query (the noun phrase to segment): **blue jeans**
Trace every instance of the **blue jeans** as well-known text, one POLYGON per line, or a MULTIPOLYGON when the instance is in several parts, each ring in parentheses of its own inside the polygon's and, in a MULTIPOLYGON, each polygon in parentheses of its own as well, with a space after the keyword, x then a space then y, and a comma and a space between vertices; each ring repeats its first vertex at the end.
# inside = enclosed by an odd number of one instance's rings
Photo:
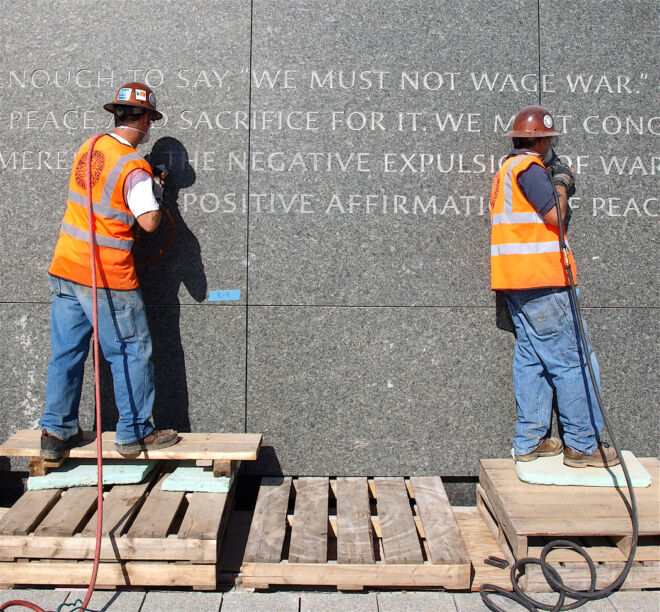
MULTIPOLYGON (((115 399, 119 415, 115 439, 118 444, 132 443, 147 436, 154 428, 150 421, 155 397, 154 371, 151 361, 152 345, 143 301, 139 290, 122 291, 99 288, 97 292, 99 337, 99 344, 105 358, 110 364, 113 380, 115 399)), ((48 369, 46 392, 46 410, 39 422, 40 426, 54 436, 66 440, 77 432, 79 406, 82 388, 84 363, 88 353, 93 329, 92 288, 50 275, 52 295, 50 320, 52 356, 48 369)))
MULTIPOLYGON (((504 294, 516 331, 513 367, 514 389, 517 408, 516 433, 513 446, 516 455, 531 453, 541 442, 551 426, 553 392, 556 392, 559 419, 563 428, 565 445, 582 454, 592 454, 596 449, 603 423, 585 360, 584 347, 576 339, 576 316, 570 300, 568 287, 508 292, 504 294)), ((587 345, 600 392, 599 370, 595 355, 587 339, 587 345)))

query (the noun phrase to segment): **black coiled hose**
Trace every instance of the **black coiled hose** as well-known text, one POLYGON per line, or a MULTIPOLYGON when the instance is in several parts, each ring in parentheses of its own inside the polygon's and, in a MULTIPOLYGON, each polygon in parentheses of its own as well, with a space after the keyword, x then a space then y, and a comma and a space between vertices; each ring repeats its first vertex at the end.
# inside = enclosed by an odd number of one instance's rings
MULTIPOLYGON (((567 540, 553 540, 544 547, 539 559, 528 557, 517 560, 511 568, 510 577, 514 592, 507 591, 497 585, 485 584, 480 587, 480 593, 485 606, 494 612, 506 612, 490 600, 490 595, 495 594, 514 601, 532 612, 543 610, 558 612, 577 608, 588 602, 607 597, 622 585, 627 577, 633 563, 638 541, 638 519, 637 506, 633 488, 629 473, 606 415, 589 353, 573 275, 568 255, 568 248, 565 239, 561 209, 556 190, 553 188, 558 220, 560 250, 563 255, 565 268, 570 282, 570 296, 574 322, 583 351, 598 405, 602 414, 604 424, 621 464, 630 496, 630 504, 626 503, 631 518, 632 528, 632 544, 626 564, 615 580, 605 588, 596 591, 596 569, 593 561, 585 550, 574 542, 567 540), (590 587, 583 591, 571 589, 564 584, 560 576, 547 560, 548 555, 553 549, 572 549, 585 559, 590 571, 590 587), (560 595, 555 605, 544 604, 533 599, 523 592, 518 584, 519 570, 529 564, 540 565, 545 579, 552 589, 560 595), (572 603, 564 604, 566 597, 576 600, 572 603)), ((552 184, 551 170, 547 169, 548 177, 552 184)))

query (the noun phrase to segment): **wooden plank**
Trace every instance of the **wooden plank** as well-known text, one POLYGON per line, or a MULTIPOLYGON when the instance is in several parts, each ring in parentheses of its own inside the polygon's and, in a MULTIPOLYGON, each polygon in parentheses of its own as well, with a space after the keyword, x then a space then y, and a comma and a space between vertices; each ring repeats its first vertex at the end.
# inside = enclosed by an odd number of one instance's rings
POLYGON ((470 567, 454 565, 442 566, 428 564, 415 565, 405 564, 384 564, 380 563, 364 565, 360 564, 303 564, 282 562, 277 564, 269 563, 244 563, 241 569, 243 587, 254 588, 277 584, 284 585, 343 586, 354 587, 358 586, 389 587, 443 587, 447 589, 464 589, 470 578, 470 567))
POLYGON ((414 491, 418 509, 424 528, 424 532, 429 549, 431 562, 435 564, 470 564, 469 556, 441 479, 437 477, 417 477, 409 479, 414 491))
POLYGON ((58 501, 34 532, 38 536, 71 536, 80 529, 97 502, 97 487, 76 487, 65 490, 58 501))
POLYGON ((505 556, 490 530, 482 518, 479 511, 476 507, 453 507, 453 511, 467 549, 474 571, 474 575, 470 583, 465 588, 477 592, 482 584, 494 584, 508 590, 512 590, 510 579, 510 568, 501 569, 485 564, 483 560, 492 555, 501 558, 505 556))
POLYGON ((4 516, 0 522, 0 535, 24 535, 31 532, 34 528, 56 503, 59 499, 62 493, 62 489, 52 489, 48 490, 40 490, 28 491, 24 493, 4 516))
POLYGON ((228 497, 228 493, 195 492, 190 496, 187 509, 178 533, 178 538, 184 539, 191 538, 210 540, 218 539, 221 521, 226 509, 226 504, 228 497))
POLYGON ((138 537, 165 538, 168 533, 177 514, 186 492, 162 491, 162 485, 165 479, 171 474, 168 469, 161 477, 156 486, 152 489, 127 533, 131 537, 138 537))
MULTIPOLYGON (((125 485, 115 486, 104 496, 103 521, 102 532, 104 536, 111 535, 118 536, 122 534, 126 525, 140 508, 144 500, 143 497, 151 483, 151 479, 146 482, 134 485, 125 485)), ((97 528, 97 512, 94 513, 80 534, 86 536, 92 536, 96 534, 97 528)))
MULTIPOLYGON (((653 589, 660 588, 660 572, 657 568, 643 566, 635 563, 621 589, 626 590, 653 589)), ((572 567, 556 568, 566 586, 579 590, 589 589, 590 577, 588 568, 584 565, 582 568, 572 567)), ((538 566, 528 566, 527 570, 528 576, 528 582, 527 587, 529 592, 536 593, 548 592, 551 590, 538 566)), ((602 589, 610 584, 620 574, 621 568, 608 566, 601 564, 597 566, 597 574, 596 589, 602 589)))
MULTIPOLYGON (((502 528, 503 533, 509 541, 513 554, 516 559, 527 556, 527 539, 525 535, 521 536, 516 530, 509 516, 506 508, 502 503, 482 463, 480 468, 479 483, 477 486, 477 495, 481 497, 483 501, 497 521, 498 526, 502 528)), ((494 534, 496 538, 498 534, 494 534)))
POLYGON ((289 554, 289 563, 323 563, 327 562, 328 514, 329 478, 303 478, 297 480, 297 491, 294 515, 294 522, 291 534, 289 554))
MULTIPOLYGON (((117 537, 113 536, 101 538, 101 559, 105 561, 139 560, 172 561, 185 561, 197 563, 215 563, 217 548, 215 540, 187 539, 183 540, 171 536, 167 538, 133 538, 126 536, 117 537)), ((20 559, 63 559, 90 560, 94 558, 96 538, 91 536, 56 537, 28 535, 24 536, 1 536, 0 541, 0 548, 3 558, 20 559)))
POLYGON ((377 512, 380 520, 383 548, 386 562, 394 564, 423 564, 424 560, 421 547, 410 504, 404 478, 374 478, 376 494, 377 512))
MULTIPOLYGON (((613 498, 602 497, 598 500, 592 500, 590 496, 585 496, 580 503, 567 503, 555 502, 552 507, 566 508, 572 518, 598 519, 604 517, 625 518, 630 515, 626 512, 622 512, 623 507, 619 507, 613 498)), ((531 496, 514 495, 504 492, 499 492, 499 497, 504 503, 509 505, 508 511, 510 516, 515 519, 520 517, 529 518, 536 518, 542 521, 548 514, 548 506, 550 499, 531 496)), ((649 523, 647 528, 653 524, 653 519, 657 519, 660 513, 660 507, 654 508, 647 504, 639 506, 639 517, 649 523)))
POLYGON ((336 478, 337 517, 337 563, 354 564, 367 564, 375 562, 369 495, 368 482, 366 478, 336 478))
MULTIPOLYGON (((215 588, 215 577, 216 569, 214 565, 194 565, 148 562, 129 562, 125 563, 100 563, 97 579, 97 588, 121 586, 201 586, 211 590, 215 588)), ((91 574, 93 562, 76 563, 68 562, 45 563, 41 562, 17 562, 15 563, 0 563, 0 575, 6 580, 16 584, 71 585, 86 585, 91 574)))
MULTIPOLYGON (((542 523, 537 519, 520 518, 516 519, 516 525, 520 533, 548 536, 595 536, 599 535, 624 536, 629 534, 631 529, 630 519, 614 517, 602 521, 588 520, 584 517, 576 519, 569 517, 546 517, 542 523)), ((660 526, 660 517, 652 525, 657 528, 652 533, 657 533, 660 526)), ((553 507, 553 512, 557 511, 553 507)))
MULTIPOLYGON (((187 433, 179 433, 180 441, 176 444, 167 448, 149 451, 130 459, 201 459, 224 460, 256 460, 262 440, 261 434, 215 433, 187 433)), ((20 430, 0 446, 0 456, 15 456, 38 457, 40 449, 40 430, 20 430)), ((63 458, 96 458, 96 445, 94 432, 84 432, 83 441, 77 446, 64 452, 63 458)), ((115 432, 104 432, 102 436, 103 448, 102 455, 104 459, 119 459, 123 458, 114 448, 115 432)))
POLYGON ((246 562, 280 563, 287 524, 287 511, 292 481, 290 477, 272 477, 268 478, 262 478, 244 558, 246 562))

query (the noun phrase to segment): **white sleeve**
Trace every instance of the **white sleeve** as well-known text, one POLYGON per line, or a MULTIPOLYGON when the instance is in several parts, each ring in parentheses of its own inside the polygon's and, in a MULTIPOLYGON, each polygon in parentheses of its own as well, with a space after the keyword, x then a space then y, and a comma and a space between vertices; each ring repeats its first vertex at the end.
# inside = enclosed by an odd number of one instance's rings
POLYGON ((136 218, 144 213, 157 210, 160 208, 153 194, 153 186, 152 179, 148 172, 142 169, 136 169, 128 175, 124 184, 124 198, 130 210, 136 218))

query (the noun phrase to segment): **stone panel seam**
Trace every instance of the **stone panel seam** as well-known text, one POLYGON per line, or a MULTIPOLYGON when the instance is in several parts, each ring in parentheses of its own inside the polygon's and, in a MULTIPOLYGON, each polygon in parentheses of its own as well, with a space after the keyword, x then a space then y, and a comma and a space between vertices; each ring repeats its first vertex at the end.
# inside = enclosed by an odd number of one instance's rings
MULTIPOLYGON (((244 432, 248 433, 248 392, 249 388, 248 379, 249 337, 249 278, 250 256, 250 208, 248 204, 246 215, 246 249, 245 272, 245 362, 244 385, 244 432)), ((250 34, 249 47, 248 70, 249 87, 248 88, 248 117, 251 117, 252 99, 252 68, 253 46, 254 12, 254 0, 250 0, 250 34)), ((248 122, 247 155, 247 160, 251 159, 251 138, 252 134, 251 129, 252 121, 248 122)), ((247 187, 248 199, 250 192, 251 164, 247 164, 247 187)))

